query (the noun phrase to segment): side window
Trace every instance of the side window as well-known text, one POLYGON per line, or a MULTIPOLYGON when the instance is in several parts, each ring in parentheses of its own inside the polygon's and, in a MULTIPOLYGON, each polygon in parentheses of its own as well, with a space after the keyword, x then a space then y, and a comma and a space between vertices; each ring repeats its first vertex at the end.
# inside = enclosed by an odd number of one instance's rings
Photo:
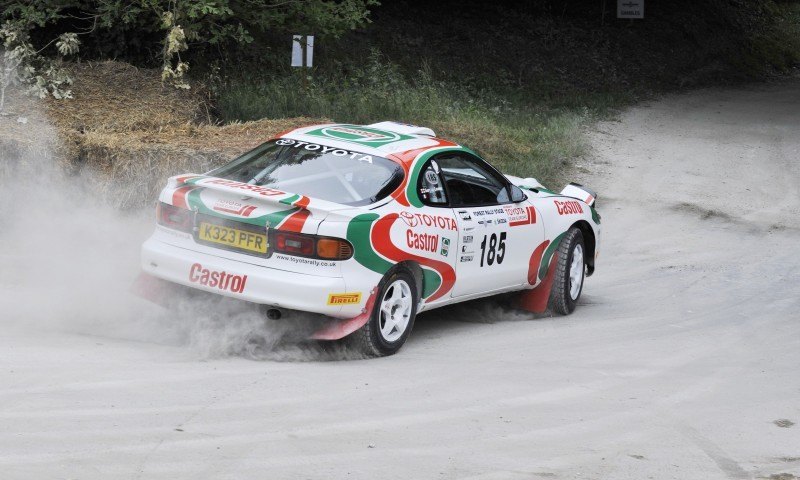
POLYGON ((496 174, 480 159, 462 153, 446 153, 436 158, 449 196, 451 206, 456 207, 495 205, 509 202, 509 196, 506 184, 498 179, 496 174))
POLYGON ((431 159, 423 168, 419 180, 418 188, 420 197, 424 203, 434 206, 443 206, 447 204, 447 198, 443 183, 439 174, 440 169, 436 161, 431 159))

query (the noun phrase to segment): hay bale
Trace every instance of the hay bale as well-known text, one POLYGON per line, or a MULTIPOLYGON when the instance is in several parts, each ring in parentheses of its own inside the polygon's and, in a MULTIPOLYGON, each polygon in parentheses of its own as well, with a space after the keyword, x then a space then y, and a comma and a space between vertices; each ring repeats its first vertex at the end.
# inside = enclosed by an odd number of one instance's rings
POLYGON ((25 157, 56 161, 72 173, 92 173, 84 176, 107 201, 122 208, 133 208, 153 202, 168 176, 190 172, 203 172, 222 164, 288 129, 327 121, 323 119, 297 118, 272 120, 268 119, 227 125, 214 124, 209 115, 208 98, 202 86, 196 85, 190 90, 181 90, 162 84, 158 70, 142 69, 120 62, 107 61, 67 65, 75 80, 72 100, 37 99, 11 94, 7 116, 0 116, 0 159, 5 161, 0 176, 7 176, 12 168, 9 159, 25 157), (16 120, 22 116, 27 121, 23 124, 16 120))
POLYGON ((189 90, 181 90, 162 83, 159 70, 143 69, 121 62, 103 61, 67 65, 74 81, 72 89, 74 99, 70 101, 46 100, 46 109, 49 117, 60 129, 84 132, 89 130, 122 132, 136 130, 154 130, 167 127, 209 121, 207 96, 200 84, 189 90))
POLYGON ((153 131, 97 132, 91 131, 70 137, 78 137, 79 151, 75 159, 81 170, 94 172, 95 186, 113 204, 121 208, 134 208, 149 204, 155 199, 169 176, 184 173, 202 173, 225 163, 283 131, 316 122, 306 118, 266 120, 224 126, 206 125, 190 125, 153 131))

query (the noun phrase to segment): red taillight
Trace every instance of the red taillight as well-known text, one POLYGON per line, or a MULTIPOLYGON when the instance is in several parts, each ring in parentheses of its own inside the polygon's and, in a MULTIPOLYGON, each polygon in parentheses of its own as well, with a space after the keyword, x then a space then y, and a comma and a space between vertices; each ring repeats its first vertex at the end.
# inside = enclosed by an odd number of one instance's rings
POLYGON ((270 243, 272 248, 276 252, 293 255, 332 260, 345 260, 352 257, 353 251, 351 244, 345 240, 341 239, 326 237, 319 237, 315 235, 300 234, 276 231, 273 234, 273 239, 270 243))
POLYGON ((159 224, 172 229, 188 232, 190 232, 192 228, 192 211, 176 207, 172 205, 161 202, 159 202, 157 206, 157 221, 159 224))
POLYGON ((312 237, 304 235, 291 234, 278 232, 275 236, 275 250, 283 253, 296 254, 307 256, 313 256, 315 252, 315 243, 312 237))

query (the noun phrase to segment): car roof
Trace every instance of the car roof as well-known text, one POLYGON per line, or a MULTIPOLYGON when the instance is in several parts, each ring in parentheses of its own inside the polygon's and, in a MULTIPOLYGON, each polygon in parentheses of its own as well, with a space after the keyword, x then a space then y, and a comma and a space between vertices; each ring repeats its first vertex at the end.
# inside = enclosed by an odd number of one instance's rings
POLYGON ((457 144, 436 137, 434 132, 429 128, 395 122, 386 121, 369 125, 329 124, 314 125, 300 128, 283 133, 279 138, 289 138, 299 141, 362 152, 368 154, 385 157, 413 150, 447 146, 459 147, 457 144))

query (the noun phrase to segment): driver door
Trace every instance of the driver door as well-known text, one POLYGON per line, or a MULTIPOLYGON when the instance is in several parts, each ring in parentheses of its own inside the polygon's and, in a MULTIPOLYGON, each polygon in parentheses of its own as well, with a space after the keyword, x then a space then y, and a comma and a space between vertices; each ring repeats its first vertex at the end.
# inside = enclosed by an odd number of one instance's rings
MULTIPOLYGON (((519 196, 517 203, 511 201, 512 187, 506 178, 478 157, 465 152, 446 152, 433 158, 427 170, 434 170, 443 186, 449 205, 455 215, 459 230, 455 260, 457 277, 452 296, 457 297, 509 289, 527 283, 530 256, 535 247, 544 240, 544 231, 533 204, 519 196)), ((426 172, 431 181, 433 176, 426 172)))

